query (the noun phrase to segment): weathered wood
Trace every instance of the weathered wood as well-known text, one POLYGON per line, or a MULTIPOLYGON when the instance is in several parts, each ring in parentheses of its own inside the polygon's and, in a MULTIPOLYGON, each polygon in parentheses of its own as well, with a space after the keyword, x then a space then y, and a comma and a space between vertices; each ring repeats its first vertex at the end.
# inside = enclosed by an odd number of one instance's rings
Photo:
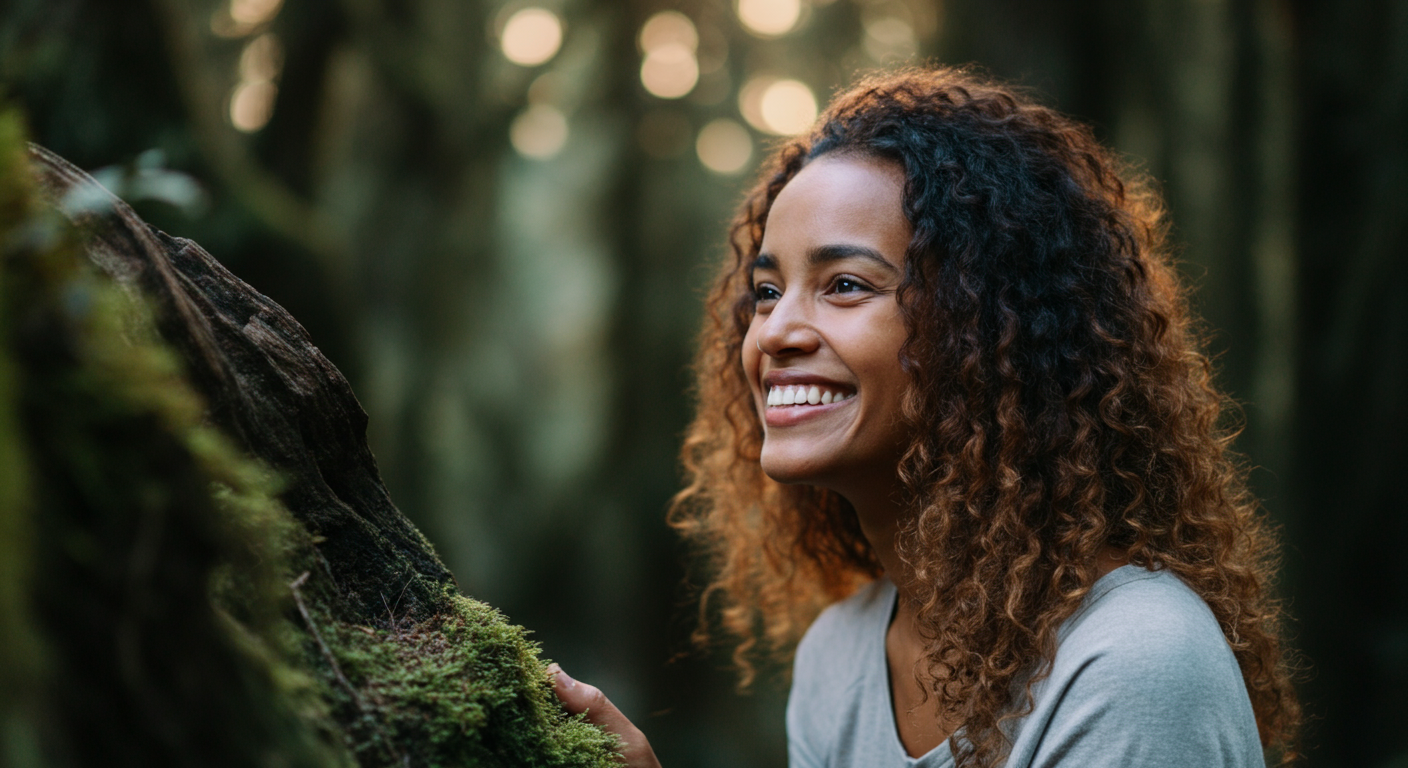
POLYGON ((301 325, 284 309, 236 277, 196 243, 151 229, 128 205, 101 190, 87 174, 47 150, 35 145, 30 151, 42 194, 88 232, 87 253, 105 273, 151 298, 160 307, 158 321, 163 337, 184 355, 193 381, 208 400, 212 421, 250 453, 276 470, 288 484, 280 499, 319 541, 316 546, 342 598, 337 604, 343 620, 369 622, 386 614, 384 601, 399 598, 402 609, 417 617, 435 609, 453 579, 423 535, 395 507, 386 491, 365 438, 367 418, 345 378, 317 348, 301 325))

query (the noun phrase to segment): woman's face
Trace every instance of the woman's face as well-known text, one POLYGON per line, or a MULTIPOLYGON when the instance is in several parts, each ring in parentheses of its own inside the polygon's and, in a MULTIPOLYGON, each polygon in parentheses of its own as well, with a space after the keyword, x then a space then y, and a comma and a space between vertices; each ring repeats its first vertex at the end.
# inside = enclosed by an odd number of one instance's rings
POLYGON ((758 304, 743 345, 742 361, 765 432, 760 462, 765 473, 779 482, 811 484, 835 490, 845 496, 894 483, 897 463, 908 440, 901 419, 901 402, 908 381, 898 356, 907 333, 896 297, 912 229, 902 213, 903 171, 896 165, 868 158, 823 156, 811 162, 782 189, 772 206, 751 278, 758 304))

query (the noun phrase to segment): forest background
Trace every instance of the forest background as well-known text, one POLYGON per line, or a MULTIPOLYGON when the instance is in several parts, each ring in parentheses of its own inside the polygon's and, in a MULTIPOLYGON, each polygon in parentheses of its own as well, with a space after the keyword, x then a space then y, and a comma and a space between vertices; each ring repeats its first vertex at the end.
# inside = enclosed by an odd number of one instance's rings
POLYGON ((675 453, 690 407, 687 370, 705 282, 723 252, 726 221, 770 143, 803 125, 828 95, 866 70, 908 62, 977 63, 1084 120, 1164 189, 1181 261, 1210 332, 1221 383, 1243 406, 1239 448, 1286 544, 1282 593, 1297 621, 1290 632, 1305 661, 1308 766, 1408 767, 1408 518, 1398 473, 1408 462, 1408 10, 1402 0, 946 0, 6 0, 0 11, 0 79, 4 99, 23 108, 35 140, 97 174, 162 230, 198 241, 238 275, 289 309, 350 379, 370 417, 370 440, 394 500, 430 537, 466 592, 502 608, 575 676, 601 686, 644 729, 667 766, 783 766, 781 676, 739 698, 723 657, 688 653, 693 618, 682 550, 662 521, 669 497, 680 485, 675 453))

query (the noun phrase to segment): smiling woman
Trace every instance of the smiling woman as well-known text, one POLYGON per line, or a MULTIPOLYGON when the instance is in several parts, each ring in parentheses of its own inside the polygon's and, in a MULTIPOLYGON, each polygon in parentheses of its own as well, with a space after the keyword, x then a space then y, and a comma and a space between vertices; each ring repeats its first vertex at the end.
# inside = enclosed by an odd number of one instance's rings
MULTIPOLYGON (((1159 202, 1079 125, 1013 91, 957 69, 905 71, 864 82, 837 98, 814 129, 782 146, 743 206, 732 231, 733 258, 718 277, 697 363, 699 408, 682 453, 692 482, 677 498, 671 520, 712 565, 700 634, 731 634, 746 684, 758 662, 796 655, 786 724, 793 766, 1124 766, 1257 766, 1291 759, 1299 714, 1278 638, 1279 607, 1268 595, 1275 546, 1218 425, 1223 404, 1165 247, 1159 202)), ((655 764, 646 739, 597 690, 558 675, 563 702, 623 735, 631 765, 655 764)))

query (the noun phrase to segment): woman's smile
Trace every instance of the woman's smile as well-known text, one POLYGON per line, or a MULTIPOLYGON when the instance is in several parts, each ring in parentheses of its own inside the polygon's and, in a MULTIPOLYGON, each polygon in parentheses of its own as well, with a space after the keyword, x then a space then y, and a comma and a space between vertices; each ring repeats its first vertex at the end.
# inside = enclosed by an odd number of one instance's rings
POLYGON ((833 402, 839 403, 851 396, 843 392, 834 392, 826 388, 820 388, 815 385, 808 387, 804 385, 799 387, 777 387, 769 389, 767 399, 768 409, 784 406, 812 406, 829 404, 833 402))
POLYGON ((766 390, 764 420, 768 427, 782 427, 795 425, 808 419, 828 414, 847 404, 854 405, 855 391, 853 387, 795 370, 780 370, 771 372, 763 377, 763 385, 766 390))
POLYGON ((810 419, 830 415, 848 405, 854 405, 854 395, 841 393, 833 395, 832 391, 813 386, 779 387, 770 390, 767 408, 765 412, 765 422, 768 427, 785 427, 799 424, 810 419))

